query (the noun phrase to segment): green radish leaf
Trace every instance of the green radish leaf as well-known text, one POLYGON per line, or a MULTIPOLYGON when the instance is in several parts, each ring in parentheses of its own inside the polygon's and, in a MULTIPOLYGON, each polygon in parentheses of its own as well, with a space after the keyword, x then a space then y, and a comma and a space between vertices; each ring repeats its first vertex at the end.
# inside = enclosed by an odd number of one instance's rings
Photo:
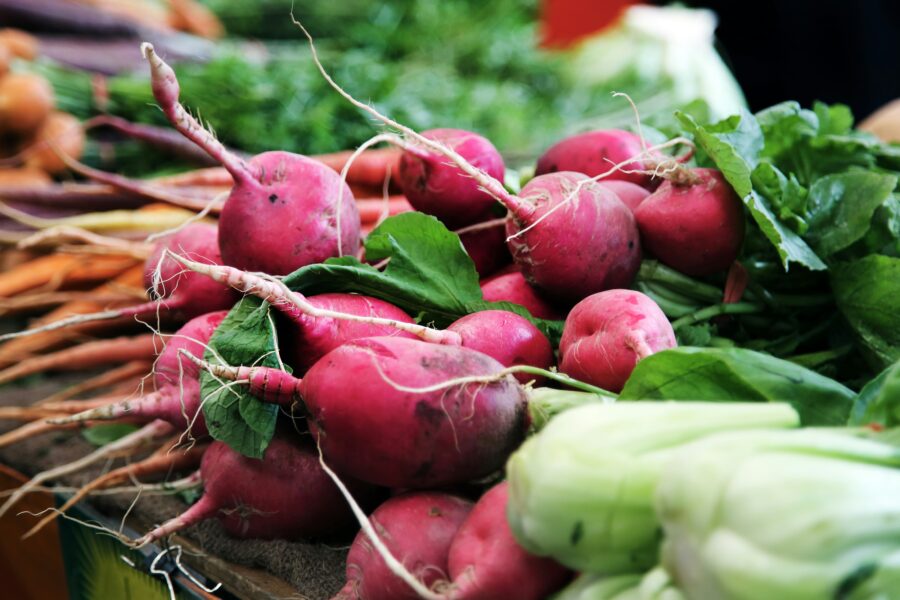
POLYGON ((881 255, 871 255, 859 260, 836 264, 830 270, 830 281, 838 308, 855 331, 879 368, 885 368, 900 359, 900 259, 881 255))
POLYGON ((86 429, 82 432, 82 436, 90 443, 96 446, 103 446, 115 441, 137 430, 137 426, 129 424, 111 423, 109 424, 103 424, 95 425, 86 429))
MULTIPOLYGON (((237 452, 255 458, 261 458, 273 435, 278 414, 278 406, 259 401, 248 392, 245 386, 229 385, 203 370, 200 377, 204 416, 211 436, 215 439, 224 442, 237 452)), ((206 352, 204 358, 209 362, 237 366, 261 365, 291 370, 281 364, 276 353, 274 323, 270 317, 268 304, 254 297, 245 297, 235 306, 217 329, 210 342, 211 349, 206 352)))
POLYGON ((887 428, 900 426, 900 361, 886 369, 862 388, 855 400, 848 424, 852 426, 878 424, 887 428))
POLYGON ((742 200, 762 232, 777 251, 785 271, 793 261, 813 270, 822 270, 826 268, 825 264, 797 233, 793 231, 778 218, 769 199, 755 190, 752 184, 752 175, 759 162, 759 156, 765 146, 762 130, 752 114, 744 113, 708 127, 701 126, 691 117, 682 113, 677 114, 680 120, 731 185, 742 200))
POLYGON ((388 218, 368 236, 365 247, 367 260, 376 261, 388 260, 386 267, 381 271, 352 257, 335 258, 301 268, 285 278, 284 282, 292 289, 310 295, 331 292, 360 293, 387 301, 417 317, 420 322, 443 328, 464 315, 487 309, 509 310, 528 318, 554 342, 561 336, 562 322, 534 318, 524 307, 506 302, 488 302, 483 299, 474 265, 457 236, 434 217, 417 212, 408 212, 388 218))
POLYGON ((846 248, 866 235, 876 209, 889 199, 897 183, 897 177, 873 172, 854 171, 820 178, 809 188, 806 221, 809 225, 809 230, 804 237, 818 255, 826 257, 846 248))
POLYGON ((787 361, 765 354, 741 348, 705 348, 679 347, 650 355, 638 363, 620 395, 620 400, 679 400, 788 402, 796 409, 805 425, 841 425, 846 424, 855 395, 852 390, 831 379, 787 361))

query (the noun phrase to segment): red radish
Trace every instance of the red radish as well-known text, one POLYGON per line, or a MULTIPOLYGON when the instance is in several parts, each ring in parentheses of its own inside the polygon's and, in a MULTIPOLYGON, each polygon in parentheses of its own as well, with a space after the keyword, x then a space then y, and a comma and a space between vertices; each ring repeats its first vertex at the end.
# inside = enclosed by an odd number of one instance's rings
MULTIPOLYGON (((359 338, 383 336, 416 337, 411 333, 397 329, 394 325, 369 323, 322 316, 313 316, 297 311, 293 305, 274 304, 290 318, 290 333, 282 336, 286 361, 300 373, 304 372, 327 353, 346 342, 359 338)), ((374 317, 412 324, 414 320, 400 309, 389 303, 379 299, 361 295, 336 293, 327 293, 307 298, 309 304, 317 309, 367 317, 374 317)))
MULTIPOLYGON (((436 492, 417 492, 393 497, 377 508, 370 518, 376 532, 392 555, 397 558, 409 572, 427 588, 446 578, 448 553, 459 528, 472 508, 471 502, 455 496, 436 492)), ((367 534, 361 531, 356 537, 348 553, 346 573, 347 583, 332 600, 419 600, 419 594, 393 572, 374 548, 367 534)))
POLYGON ((247 382, 252 393, 265 401, 289 406, 300 396, 306 406, 311 434, 320 441, 326 460, 340 471, 358 479, 381 486, 399 488, 421 488, 467 482, 487 475, 501 468, 510 452, 522 441, 529 421, 525 391, 511 376, 502 374, 503 366, 485 354, 462 347, 440 345, 396 337, 374 337, 348 342, 325 355, 300 380, 283 371, 264 367, 238 367, 204 364, 213 374, 224 379, 247 382))
MULTIPOLYGON (((633 133, 623 130, 612 129, 586 132, 569 137, 550 147, 537 161, 535 175, 541 175, 564 171, 573 171, 592 177, 608 172, 615 165, 635 158, 634 161, 624 166, 624 171, 634 170, 647 171, 649 166, 647 159, 641 157, 643 149, 640 137, 633 133)), ((608 176, 605 180, 623 180, 645 187, 650 184, 650 176, 643 173, 629 173, 618 170, 608 176)))
POLYGON ((719 170, 695 167, 684 171, 684 177, 666 181, 636 209, 635 214, 643 245, 664 264, 685 274, 697 277, 709 275, 728 269, 738 256, 744 237, 744 218, 742 202, 719 170))
POLYGON ((477 224, 455 231, 459 236, 465 250, 472 260, 480 277, 486 277, 494 273, 502 267, 510 263, 512 259, 505 241, 505 219, 497 219, 477 224))
POLYGON ((565 301, 576 301, 592 293, 629 285, 637 272, 641 258, 640 243, 634 219, 629 209, 616 196, 581 174, 570 172, 560 172, 532 179, 523 189, 520 209, 507 223, 508 245, 525 278, 553 298, 565 301), (573 193, 575 198, 566 202, 573 193))
MULTIPOLYGON (((447 329, 459 333, 464 347, 479 351, 493 358, 506 367, 518 365, 527 365, 546 369, 553 365, 554 358, 553 349, 546 336, 525 318, 514 313, 501 310, 485 310, 466 315, 450 325, 447 329)), ((533 379, 539 386, 545 379, 526 373, 515 373, 516 380, 524 384, 533 379)))
POLYGON ((315 335, 320 339, 312 340, 300 339, 300 349, 312 350, 314 354, 301 358, 301 362, 315 362, 317 353, 323 348, 331 348, 355 337, 370 337, 380 332, 395 336, 399 332, 409 333, 430 342, 455 345, 460 345, 460 336, 454 332, 437 330, 415 324, 407 314, 386 302, 365 296, 354 296, 347 294, 324 294, 321 301, 314 302, 297 292, 292 291, 279 279, 263 274, 245 272, 230 266, 211 265, 189 260, 169 251, 165 254, 194 272, 205 275, 216 281, 267 301, 284 313, 299 327, 299 337, 315 335), (338 327, 339 321, 345 321, 342 327, 338 327))
POLYGON ((551 559, 528 554, 514 539, 506 518, 506 508, 508 500, 508 483, 502 482, 492 488, 481 497, 460 527, 449 549, 448 562, 451 590, 447 595, 448 599, 459 600, 497 600, 503 598, 514 598, 518 600, 543 600, 565 585, 572 576, 569 571, 551 559))
POLYGON ((286 152, 266 152, 246 161, 230 152, 195 120, 178 102, 179 88, 174 72, 154 51, 152 45, 144 43, 141 49, 150 66, 154 97, 173 126, 216 159, 228 170, 235 183, 221 213, 219 223, 219 244, 224 262, 235 267, 277 275, 285 275, 303 266, 344 254, 355 254, 359 246, 360 218, 350 189, 332 169, 310 158, 286 152))
POLYGON ((555 320, 561 318, 561 314, 530 285, 519 271, 514 272, 492 278, 482 283, 481 287, 484 300, 495 302, 505 301, 518 304, 524 307, 536 318, 555 320))
POLYGON ((447 158, 476 184, 506 207, 510 214, 507 224, 508 244, 514 259, 527 279, 555 299, 573 302, 599 291, 628 285, 636 274, 640 261, 640 244, 637 229, 630 211, 617 197, 583 175, 571 172, 553 173, 536 177, 523 188, 519 196, 511 195, 498 180, 475 166, 453 149, 436 142, 381 114, 371 106, 356 100, 337 85, 321 65, 311 35, 303 29, 308 38, 315 63, 321 74, 334 89, 355 106, 401 132, 429 151, 447 158))
POLYGON ((192 436, 199 437, 208 433, 200 406, 199 368, 191 361, 185 359, 182 353, 187 352, 195 356, 202 356, 211 337, 228 312, 220 311, 196 317, 187 323, 170 338, 155 365, 153 373, 155 391, 134 399, 129 399, 85 411, 69 417, 52 421, 61 425, 76 422, 125 418, 146 420, 161 419, 177 427, 190 430, 192 436))
POLYGON ((601 186, 613 191, 617 196, 633 213, 642 202, 649 196, 651 192, 645 188, 628 181, 604 179, 598 182, 601 186))
MULTIPOLYGON (((416 210, 435 216, 450 227, 458 227, 484 220, 496 200, 492 196, 480 188, 479 184, 446 160, 445 156, 429 149, 406 145, 400 162, 399 181, 402 191, 416 210)), ((482 170, 495 180, 503 181, 505 168, 501 155, 489 140, 477 134, 462 130, 445 128, 425 131, 420 135, 450 148, 463 157, 472 165, 482 170)))
POLYGON ((574 378, 600 387, 609 391, 620 392, 638 361, 653 353, 676 346, 675 335, 671 325, 658 305, 647 296, 637 291, 618 289, 595 294, 578 303, 571 311, 566 320, 559 347, 560 357, 560 370, 574 378))
POLYGON ((150 257, 145 261, 143 279, 144 285, 157 295, 159 299, 119 309, 74 316, 57 320, 43 326, 0 336, 0 340, 27 336, 93 321, 130 317, 143 318, 154 318, 159 312, 177 314, 186 319, 232 307, 236 300, 236 294, 230 287, 222 285, 204 276, 182 268, 176 261, 164 257, 167 250, 174 250, 204 264, 222 264, 217 243, 217 231, 215 226, 201 223, 193 223, 157 243, 150 257))
MULTIPOLYGON (((185 269, 173 260, 163 258, 164 250, 171 250, 196 261, 214 265, 222 265, 222 259, 217 242, 218 230, 213 224, 193 223, 156 244, 152 253, 145 264, 144 285, 164 299, 149 308, 159 307, 178 312, 188 319, 211 312, 231 308, 236 301, 236 295, 232 289, 201 275, 185 269)), ((140 314, 140 307, 130 309, 135 314, 140 314)))
MULTIPOLYGON (((332 538, 351 529, 356 522, 341 493, 321 467, 314 446, 276 435, 272 440, 261 460, 242 456, 221 442, 215 442, 205 451, 200 468, 204 491, 203 496, 185 512, 151 531, 136 541, 137 546, 146 545, 199 522, 217 516, 229 534, 241 538, 275 539, 332 538)), ((374 497, 374 489, 370 486, 342 478, 357 497, 374 497)))

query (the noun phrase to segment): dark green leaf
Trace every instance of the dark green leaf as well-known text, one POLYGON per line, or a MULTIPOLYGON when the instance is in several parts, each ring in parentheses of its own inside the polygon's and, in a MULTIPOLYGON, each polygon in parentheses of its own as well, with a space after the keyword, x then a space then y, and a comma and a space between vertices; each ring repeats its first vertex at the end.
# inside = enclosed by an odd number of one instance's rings
POLYGON ((848 425, 856 425, 880 424, 885 427, 895 427, 900 425, 900 361, 887 368, 863 388, 858 395, 854 403, 851 416, 848 425))
MULTIPOLYGON (((205 420, 211 436, 227 444, 236 451, 255 458, 261 458, 274 432, 278 411, 277 406, 264 403, 253 397, 243 385, 230 385, 225 388, 225 383, 204 371, 201 375, 201 395, 205 420)), ((275 351, 275 334, 267 303, 252 297, 245 297, 232 310, 217 330, 209 344, 215 352, 207 351, 204 358, 208 361, 226 364, 234 366, 247 365, 281 366, 275 351)))
POLYGON ((96 446, 103 446, 119 439, 137 430, 137 426, 129 424, 111 423, 109 424, 103 424, 95 425, 86 429, 82 433, 83 437, 90 443, 96 446))
POLYGON ((413 314, 421 314, 426 321, 434 321, 438 326, 445 325, 466 313, 468 304, 482 299, 477 274, 457 235, 449 231, 436 218, 417 212, 410 212, 386 219, 366 240, 366 259, 377 261, 391 258, 383 272, 349 258, 331 260, 302 268, 285 278, 285 283, 292 289, 308 294, 339 291, 360 293, 381 298, 413 314))
POLYGON ((838 425, 846 423, 855 394, 848 388, 835 381, 792 363, 766 354, 738 348, 703 348, 679 347, 654 354, 640 361, 620 394, 620 400, 686 400, 788 402, 797 410, 803 423, 809 425, 838 425))
POLYGON ((733 129, 725 134, 723 123, 717 124, 715 133, 711 132, 687 115, 679 114, 679 118, 698 143, 719 169, 741 198, 760 229, 779 254, 783 266, 786 270, 791 262, 796 262, 813 270, 823 270, 827 266, 798 235, 778 219, 769 201, 753 189, 751 177, 763 147, 763 134, 754 117, 744 112, 736 123, 733 118, 726 122, 733 129))
POLYGON ((879 255, 872 255, 859 260, 835 265, 830 269, 830 279, 836 302, 841 312, 859 336, 879 368, 884 368, 900 359, 900 259, 879 255))
POLYGON ((806 220, 810 228, 804 237, 819 256, 827 257, 846 248, 864 236, 869 229, 875 210, 888 199, 897 183, 895 176, 863 171, 853 171, 841 174, 825 176, 819 179, 809 188, 806 220))

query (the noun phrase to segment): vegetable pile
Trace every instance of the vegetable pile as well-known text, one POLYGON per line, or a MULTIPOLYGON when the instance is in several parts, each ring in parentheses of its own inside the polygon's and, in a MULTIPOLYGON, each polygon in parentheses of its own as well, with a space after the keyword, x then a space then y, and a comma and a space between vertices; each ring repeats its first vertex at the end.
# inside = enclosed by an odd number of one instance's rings
POLYGON ((154 99, 172 128, 221 165, 144 181, 84 167, 69 156, 65 165, 94 183, 70 184, 65 193, 106 203, 107 210, 44 221, 6 211, 23 227, 19 246, 59 249, 0 275, 0 296, 13 301, 50 282, 34 271, 40 260, 61 271, 54 311, 24 330, 1 336, 2 383, 46 370, 120 364, 71 393, 0 413, 26 423, 0 439, 4 446, 46 431, 88 428, 112 420, 125 425, 123 436, 71 464, 38 474, 0 506, 0 516, 39 485, 122 453, 151 455, 86 486, 75 499, 132 476, 196 471, 170 488, 204 487, 197 503, 134 540, 117 533, 125 544, 145 547, 205 519, 218 518, 235 538, 351 540, 342 599, 833 598, 891 598, 900 585, 900 435, 900 300, 900 151, 857 129, 846 107, 787 103, 713 122, 683 111, 648 126, 583 132, 548 146, 528 181, 505 181, 506 163, 491 140, 456 123, 422 133, 350 96, 321 64, 310 36, 313 63, 335 100, 360 109, 382 126, 357 152, 311 157, 271 148, 251 158, 228 148, 181 105, 178 76, 149 43, 142 46, 154 99), (139 317, 154 332, 79 344, 78 334, 120 331, 139 317), (117 202, 133 202, 145 220, 131 228, 109 214, 117 202), (134 383, 146 376, 148 389, 135 398, 134 383), (106 394, 72 400, 92 388, 106 394), (158 235, 136 241, 133 229, 158 235))

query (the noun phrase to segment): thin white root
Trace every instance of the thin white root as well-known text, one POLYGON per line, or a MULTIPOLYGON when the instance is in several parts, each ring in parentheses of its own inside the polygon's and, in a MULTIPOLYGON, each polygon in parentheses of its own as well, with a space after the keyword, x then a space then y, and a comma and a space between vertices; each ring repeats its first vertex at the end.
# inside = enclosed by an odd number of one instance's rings
POLYGON ((458 333, 380 317, 357 315, 316 307, 310 303, 300 294, 294 292, 280 279, 264 273, 251 273, 225 266, 205 264, 190 260, 166 249, 163 255, 169 256, 191 270, 206 275, 243 293, 254 295, 277 306, 291 306, 301 313, 316 318, 327 318, 359 322, 390 327, 410 333, 428 342, 450 345, 461 345, 461 338, 458 333))
POLYGON ((317 438, 316 442, 320 465, 335 484, 348 503, 361 528, 369 538, 374 548, 392 573, 401 579, 425 600, 446 600, 445 596, 436 593, 428 588, 410 572, 406 568, 389 550, 376 532, 372 524, 352 495, 334 471, 325 463, 320 443, 317 438))
POLYGON ((68 474, 76 472, 110 456, 127 449, 135 448, 161 436, 170 434, 174 427, 164 421, 157 420, 111 443, 97 449, 88 455, 70 463, 43 472, 36 475, 29 481, 21 486, 0 508, 0 518, 25 495, 46 481, 52 480, 68 474))
POLYGON ((499 202, 508 208, 520 205, 519 201, 504 188, 503 184, 469 162, 454 150, 439 142, 427 138, 410 128, 382 114, 373 107, 357 100, 337 84, 324 68, 320 60, 312 37, 300 21, 295 18, 292 10, 291 15, 292 22, 301 30, 308 40, 314 62, 320 73, 332 88, 353 105, 371 115, 380 122, 401 132, 419 144, 439 154, 448 158, 461 170, 467 175, 475 180, 483 190, 499 202))

